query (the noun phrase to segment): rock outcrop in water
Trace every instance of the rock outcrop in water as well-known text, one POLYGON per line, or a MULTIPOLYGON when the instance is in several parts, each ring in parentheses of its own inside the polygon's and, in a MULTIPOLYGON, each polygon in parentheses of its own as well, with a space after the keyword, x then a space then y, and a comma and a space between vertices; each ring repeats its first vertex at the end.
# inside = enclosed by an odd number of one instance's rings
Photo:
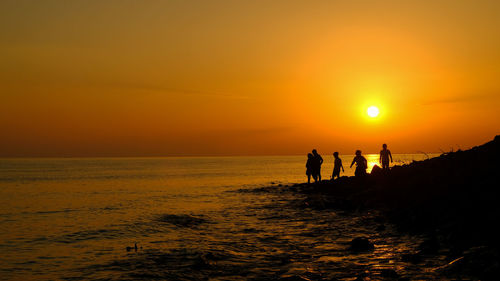
POLYGON ((350 243, 350 245, 349 250, 357 252, 368 251, 370 251, 374 249, 374 245, 369 240, 365 238, 357 237, 358 238, 354 238, 350 243))
POLYGON ((401 166, 396 166, 387 172, 376 168, 364 178, 344 177, 334 181, 325 181, 319 184, 309 185, 304 184, 292 186, 299 191, 310 195, 303 203, 304 207, 319 209, 365 210, 374 209, 382 210, 386 215, 386 219, 396 225, 401 231, 411 233, 425 233, 430 238, 421 245, 421 252, 407 258, 415 263, 421 259, 420 254, 431 254, 445 251, 452 262, 446 269, 439 269, 449 276, 459 276, 463 274, 487 280, 494 279, 500 274, 500 242, 500 230, 497 226, 500 215, 499 179, 500 167, 500 136, 496 136, 494 140, 468 150, 445 153, 438 157, 401 166))

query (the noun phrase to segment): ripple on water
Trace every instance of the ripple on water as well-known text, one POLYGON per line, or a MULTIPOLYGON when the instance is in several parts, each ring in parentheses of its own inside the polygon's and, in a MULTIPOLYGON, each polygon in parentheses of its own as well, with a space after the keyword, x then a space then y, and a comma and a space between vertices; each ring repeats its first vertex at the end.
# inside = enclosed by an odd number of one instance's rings
POLYGON ((173 214, 165 214, 158 217, 157 221, 164 223, 168 223, 179 227, 193 227, 207 222, 207 220, 203 218, 195 216, 183 214, 179 215, 173 214))
POLYGON ((210 280, 354 280, 360 277, 381 280, 394 277, 415 276, 425 279, 432 277, 432 272, 422 272, 422 263, 414 264, 403 261, 400 257, 413 251, 418 247, 418 239, 399 235, 388 223, 384 231, 374 231, 380 224, 376 213, 348 213, 332 210, 316 210, 290 203, 304 199, 298 195, 290 196, 276 193, 260 192, 233 193, 235 197, 242 196, 241 200, 233 200, 217 210, 192 214, 176 214, 172 213, 153 215, 141 221, 111 225, 107 228, 79 231, 50 238, 48 242, 69 243, 90 240, 122 241, 130 238, 125 244, 99 252, 95 249, 89 248, 88 256, 107 258, 96 262, 90 261, 67 278, 74 279, 135 280, 210 280), (368 252, 354 253, 349 250, 349 243, 356 237, 364 237, 375 243, 375 250, 368 252), (134 246, 134 242, 140 242, 138 251, 125 251, 125 246, 134 246))
POLYGON ((247 208, 224 210, 223 220, 216 215, 210 216, 210 221, 218 223, 208 223, 206 216, 165 214, 160 216, 151 223, 164 223, 185 229, 184 236, 175 241, 159 240, 148 244, 144 251, 129 253, 124 257, 106 264, 92 266, 83 270, 89 272, 108 272, 107 278, 114 280, 145 280, 156 279, 179 280, 204 280, 208 279, 225 280, 352 280, 359 278, 370 278, 370 280, 384 280, 410 276, 422 279, 432 279, 432 273, 426 272, 417 266, 402 261, 401 255, 415 250, 418 245, 418 239, 393 234, 394 228, 388 227, 382 233, 373 231, 379 223, 376 214, 360 213, 338 215, 334 212, 292 208, 290 204, 285 203, 271 204, 259 201, 262 204, 253 204, 247 208), (375 244, 375 250, 367 252, 349 252, 349 242, 356 237, 365 237, 375 244), (202 232, 194 231, 198 225, 205 225, 202 232), (154 245, 168 245, 164 249, 154 245), (254 216, 243 216, 250 211, 254 216), (179 243, 185 246, 178 247, 179 243))

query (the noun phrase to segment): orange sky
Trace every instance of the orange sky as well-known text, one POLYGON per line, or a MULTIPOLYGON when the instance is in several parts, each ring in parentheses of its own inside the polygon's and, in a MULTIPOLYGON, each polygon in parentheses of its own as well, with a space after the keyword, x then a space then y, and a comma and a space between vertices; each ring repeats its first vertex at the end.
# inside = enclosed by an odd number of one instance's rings
POLYGON ((470 147, 488 141, 500 132, 500 16, 500 1, 144 1, 33 1, 7 0, 0 3, 0 156, 158 156, 181 155, 270 155, 303 154, 316 147, 320 153, 339 152, 350 155, 357 149, 376 153, 385 141, 394 153, 431 152, 470 147), (365 111, 369 105, 378 105, 381 111, 379 118, 367 119, 365 111))

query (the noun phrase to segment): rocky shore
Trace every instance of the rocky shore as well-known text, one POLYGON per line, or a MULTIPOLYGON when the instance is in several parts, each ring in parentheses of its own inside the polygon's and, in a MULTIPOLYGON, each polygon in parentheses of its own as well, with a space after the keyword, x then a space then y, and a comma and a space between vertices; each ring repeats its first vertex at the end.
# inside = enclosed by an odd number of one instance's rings
MULTIPOLYGON (((334 181, 324 181, 319 184, 298 184, 287 187, 294 192, 307 194, 307 198, 300 203, 300 207, 318 209, 335 209, 347 211, 357 211, 376 210, 380 212, 380 225, 376 231, 384 231, 386 224, 396 225, 401 233, 423 235, 427 238, 415 253, 405 255, 401 258, 416 264, 425 262, 426 257, 439 254, 446 255, 448 263, 435 270, 444 277, 461 279, 500 280, 500 202, 499 193, 500 155, 500 136, 496 136, 492 141, 465 151, 445 153, 438 157, 401 166, 392 167, 388 172, 376 167, 365 178, 343 177, 334 181)), ((370 250, 370 241, 353 241, 353 247, 361 247, 370 250)))

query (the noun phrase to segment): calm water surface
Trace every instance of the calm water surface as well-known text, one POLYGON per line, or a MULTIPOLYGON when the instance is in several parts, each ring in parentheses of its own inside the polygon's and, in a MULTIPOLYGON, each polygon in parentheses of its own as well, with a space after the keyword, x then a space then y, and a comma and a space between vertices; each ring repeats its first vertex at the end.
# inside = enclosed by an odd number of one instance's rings
MULTIPOLYGON (((278 186, 305 181, 305 156, 275 157, 130 158, 60 159, 0 159, 0 280, 143 280, 156 279, 179 280, 268 280, 300 275, 312 279, 337 278, 341 280, 350 280, 361 272, 368 270, 374 271, 390 268, 402 273, 428 275, 417 267, 397 261, 393 256, 413 249, 420 240, 392 234, 389 228, 383 236, 374 231, 375 224, 371 214, 345 214, 296 208, 294 202, 301 201, 300 195, 279 191, 278 186), (374 240, 377 246, 375 252, 363 254, 346 254, 347 242, 360 235, 374 240), (277 192, 259 192, 258 187, 276 186, 277 192), (127 251, 125 247, 133 247, 136 242, 139 249, 127 251)), ((400 164, 428 158, 423 155, 407 155, 394 155, 395 161, 400 164)), ((328 178, 332 170, 333 157, 324 155, 323 178, 328 178)), ((352 156, 345 156, 343 160, 347 175, 353 175, 354 169, 348 169, 352 156)), ((376 163, 378 155, 367 155, 370 167, 376 163)))

